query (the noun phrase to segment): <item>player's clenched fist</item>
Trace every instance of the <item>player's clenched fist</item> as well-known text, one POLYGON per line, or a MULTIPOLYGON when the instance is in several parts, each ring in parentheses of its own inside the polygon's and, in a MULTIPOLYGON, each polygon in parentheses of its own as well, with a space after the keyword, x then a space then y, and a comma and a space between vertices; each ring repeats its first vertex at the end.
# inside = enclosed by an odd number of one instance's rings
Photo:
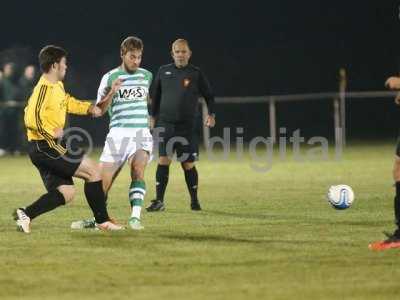
POLYGON ((102 115, 102 110, 98 107, 99 106, 91 105, 88 110, 88 114, 95 118, 103 116, 102 115))

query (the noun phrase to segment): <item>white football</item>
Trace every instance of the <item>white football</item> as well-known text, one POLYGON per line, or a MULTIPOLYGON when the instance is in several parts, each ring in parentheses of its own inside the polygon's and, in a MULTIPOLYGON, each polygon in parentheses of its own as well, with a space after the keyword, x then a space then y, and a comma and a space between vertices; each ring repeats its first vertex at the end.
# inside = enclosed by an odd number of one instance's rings
POLYGON ((339 209, 341 210, 349 208, 352 204, 354 200, 354 193, 351 187, 347 185, 335 185, 330 187, 327 194, 327 198, 329 202, 335 209, 339 209))

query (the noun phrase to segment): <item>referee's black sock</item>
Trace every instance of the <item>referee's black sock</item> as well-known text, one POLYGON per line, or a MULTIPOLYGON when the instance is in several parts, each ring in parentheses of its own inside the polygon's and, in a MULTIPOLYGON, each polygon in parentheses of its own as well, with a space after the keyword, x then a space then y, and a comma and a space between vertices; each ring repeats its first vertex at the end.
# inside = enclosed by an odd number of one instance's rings
POLYGON ((65 201, 64 197, 61 192, 60 193, 57 189, 52 191, 51 191, 46 194, 43 195, 36 201, 29 206, 25 208, 25 212, 27 216, 31 219, 33 219, 40 215, 52 210, 58 207, 58 206, 65 205, 65 201))
POLYGON ((198 173, 196 168, 194 167, 188 170, 184 170, 185 178, 186 183, 191 197, 191 201, 193 202, 197 202, 198 200, 197 196, 198 184, 198 173))
POLYGON ((164 200, 164 196, 168 182, 169 176, 169 165, 162 165, 158 164, 156 172, 156 199, 163 202, 164 200))
POLYGON ((105 222, 109 220, 109 218, 106 207, 105 196, 102 186, 102 180, 94 182, 85 182, 84 186, 84 190, 87 201, 95 217, 96 223, 100 224, 105 222))

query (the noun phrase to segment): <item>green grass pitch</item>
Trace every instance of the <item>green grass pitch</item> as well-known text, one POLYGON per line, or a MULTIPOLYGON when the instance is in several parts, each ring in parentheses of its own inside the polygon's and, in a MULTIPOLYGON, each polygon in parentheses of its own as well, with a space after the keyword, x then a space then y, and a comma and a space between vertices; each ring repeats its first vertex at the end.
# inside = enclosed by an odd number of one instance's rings
MULTIPOLYGON (((35 219, 30 236, 17 232, 11 214, 14 208, 31 202, 44 192, 39 176, 27 157, 6 157, 0 159, 0 299, 295 299, 397 299, 399 292, 400 269, 398 265, 400 249, 376 253, 368 249, 368 243, 381 239, 383 230, 393 230, 393 190, 391 175, 394 147, 394 143, 365 144, 348 146, 341 160, 295 161, 289 156, 285 161, 275 157, 271 170, 265 173, 252 171, 250 156, 237 160, 233 154, 227 161, 213 161, 203 155, 198 165, 200 177, 200 199, 203 206, 203 212, 190 212, 188 195, 180 166, 175 162, 171 168, 170 181, 166 195, 167 211, 160 213, 143 213, 144 231, 138 232, 127 230, 123 232, 73 231, 69 230, 70 222, 91 215, 83 197, 82 181, 76 180, 77 196, 72 204, 35 219), (353 187, 356 197, 353 207, 345 211, 337 211, 330 207, 324 197, 330 184, 347 183, 353 187)), ((116 182, 110 195, 109 213, 121 222, 126 222, 129 212, 127 196, 130 172, 125 168, 116 182)), ((153 161, 146 173, 148 190, 146 206, 154 195, 154 177, 156 165, 153 161)))

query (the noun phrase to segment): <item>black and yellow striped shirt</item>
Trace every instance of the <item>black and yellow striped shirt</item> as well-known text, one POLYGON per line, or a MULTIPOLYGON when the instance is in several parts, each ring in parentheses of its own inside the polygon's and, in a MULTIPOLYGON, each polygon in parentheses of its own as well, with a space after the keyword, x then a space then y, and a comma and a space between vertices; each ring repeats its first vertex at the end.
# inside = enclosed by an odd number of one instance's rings
POLYGON ((66 114, 69 113, 81 115, 86 115, 91 104, 90 102, 81 101, 76 99, 65 92, 63 83, 60 81, 56 83, 52 83, 42 76, 35 87, 26 107, 24 119, 27 130, 27 136, 29 141, 40 140, 46 140, 50 147, 53 148, 63 155, 66 151, 65 148, 55 142, 54 129, 64 128, 66 119, 66 114))

